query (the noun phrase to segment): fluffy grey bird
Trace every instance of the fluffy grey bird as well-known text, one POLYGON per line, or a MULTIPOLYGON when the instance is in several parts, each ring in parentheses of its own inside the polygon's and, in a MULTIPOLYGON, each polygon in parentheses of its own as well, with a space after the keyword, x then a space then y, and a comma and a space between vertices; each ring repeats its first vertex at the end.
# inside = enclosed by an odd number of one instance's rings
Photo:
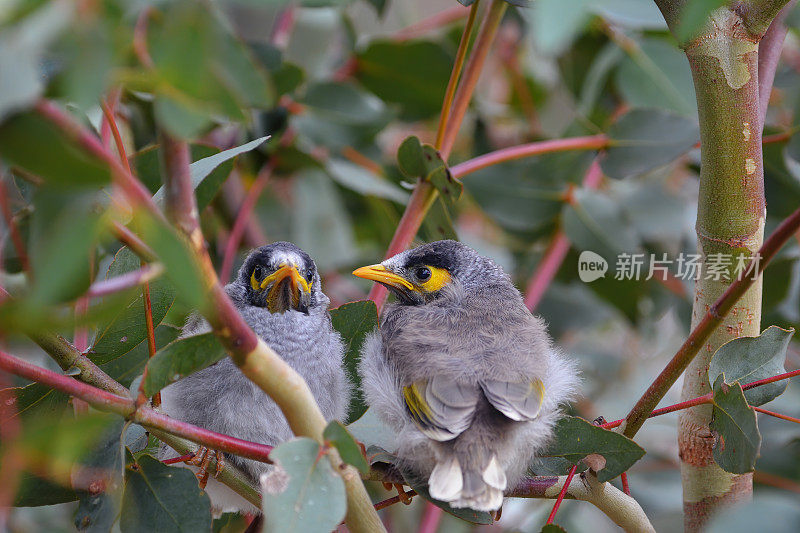
POLYGON ((508 276, 496 263, 456 241, 438 241, 398 254, 382 263, 357 269, 354 275, 382 283, 397 296, 397 302, 386 306, 378 329, 364 342, 359 369, 367 402, 398 434, 400 469, 427 480, 431 496, 455 507, 467 507, 484 512, 501 508, 504 489, 515 487, 534 455, 546 445, 562 404, 572 397, 578 382, 576 367, 555 349, 542 320, 530 313, 508 276))
MULTIPOLYGON (((344 347, 340 335, 333 329, 328 311, 329 299, 322 291, 320 279, 314 262, 309 255, 292 243, 279 242, 254 250, 246 259, 235 280, 225 288, 243 318, 252 329, 306 380, 326 420, 345 420, 349 403, 351 387, 343 366, 344 347)), ((162 409, 170 416, 211 430, 247 440, 274 445, 292 438, 293 434, 279 407, 259 388, 245 377, 228 357, 169 386, 162 391, 162 409)), ((226 486, 210 478, 206 487, 216 512, 241 511, 254 513, 259 511, 226 486)), ((249 475, 256 484, 270 466, 266 464, 225 454, 225 459, 249 475)), ((196 313, 189 318, 181 335, 185 337, 210 331, 210 326, 196 313)))

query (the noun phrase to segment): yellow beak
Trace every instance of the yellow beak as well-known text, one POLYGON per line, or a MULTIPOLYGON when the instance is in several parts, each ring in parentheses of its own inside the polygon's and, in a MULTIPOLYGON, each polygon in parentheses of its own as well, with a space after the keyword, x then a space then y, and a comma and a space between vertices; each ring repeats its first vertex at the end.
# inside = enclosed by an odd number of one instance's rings
POLYGON ((280 268, 259 283, 252 276, 251 283, 255 289, 263 290, 272 285, 267 294, 267 305, 270 312, 285 312, 289 307, 303 311, 307 306, 307 301, 311 292, 311 283, 304 278, 294 265, 283 264, 280 268))
POLYGON ((353 275, 366 279, 378 282, 397 289, 405 289, 413 292, 416 288, 408 281, 404 278, 394 273, 387 270, 383 265, 375 264, 376 265, 364 266, 353 271, 353 275))

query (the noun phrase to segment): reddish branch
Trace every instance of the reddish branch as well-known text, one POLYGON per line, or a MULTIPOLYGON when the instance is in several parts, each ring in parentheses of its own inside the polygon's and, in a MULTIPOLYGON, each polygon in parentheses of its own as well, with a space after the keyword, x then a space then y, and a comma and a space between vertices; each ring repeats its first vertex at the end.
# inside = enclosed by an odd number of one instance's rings
POLYGON ((800 424, 800 418, 798 418, 779 413, 761 408, 756 406, 752 406, 753 409, 758 412, 774 417, 799 424, 800 424))
POLYGON ((140 286, 149 282, 160 276, 164 271, 163 267, 158 263, 146 265, 136 270, 105 280, 95 282, 91 285, 86 294, 87 297, 100 297, 140 286))
POLYGON ((453 166, 451 170, 454 177, 460 178, 489 166, 513 160, 536 156, 541 154, 575 150, 598 150, 606 148, 610 145, 610 139, 605 135, 600 135, 556 139, 534 142, 502 149, 488 153, 453 166))
MULTIPOLYGON (((563 229, 559 228, 556 232, 541 261, 528 283, 525 293, 525 304, 532 312, 538 304, 557 273, 564 259, 570 248, 570 243, 563 229)), ((583 185, 588 189, 594 189, 599 185, 602 179, 602 171, 596 158, 590 166, 584 179, 583 185)))
POLYGON ((259 197, 268 183, 273 171, 273 164, 267 163, 261 170, 248 191, 235 219, 234 224, 228 237, 226 244, 222 266, 220 272, 220 280, 226 280, 230 279, 236 252, 239 247, 242 238, 259 197))
POLYGON ((706 341, 739 299, 755 281, 770 261, 785 243, 800 227, 800 208, 784 220, 760 248, 758 262, 754 258, 741 278, 732 283, 725 292, 710 308, 668 364, 638 401, 626 418, 623 435, 633 437, 659 402, 697 354, 706 341))
POLYGON ((448 25, 461 19, 467 16, 468 11, 465 7, 458 5, 435 14, 428 18, 408 26, 396 32, 394 36, 395 40, 402 41, 421 37, 431 31, 448 25))
POLYGON ((213 449, 231 453, 261 462, 270 462, 269 454, 273 447, 213 432, 166 416, 146 406, 137 407, 133 400, 106 391, 61 374, 42 368, 0 351, 0 368, 8 372, 45 385, 82 399, 98 410, 114 413, 141 425, 163 430, 213 449))

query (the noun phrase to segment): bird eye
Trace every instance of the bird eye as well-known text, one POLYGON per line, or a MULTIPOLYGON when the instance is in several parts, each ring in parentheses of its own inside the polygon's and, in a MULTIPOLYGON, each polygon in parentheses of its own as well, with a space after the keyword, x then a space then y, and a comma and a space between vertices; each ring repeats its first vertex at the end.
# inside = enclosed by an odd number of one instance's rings
POLYGON ((428 267, 419 267, 414 271, 415 276, 420 282, 424 282, 428 281, 431 277, 431 271, 428 267))
POLYGON ((263 268, 260 266, 256 266, 253 271, 253 275, 257 280, 261 280, 263 277, 263 268))

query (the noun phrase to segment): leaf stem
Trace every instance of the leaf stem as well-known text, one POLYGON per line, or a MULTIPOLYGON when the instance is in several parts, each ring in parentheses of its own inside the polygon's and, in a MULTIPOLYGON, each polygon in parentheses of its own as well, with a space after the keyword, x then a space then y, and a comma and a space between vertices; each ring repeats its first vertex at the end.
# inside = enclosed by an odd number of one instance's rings
POLYGON ((771 416, 788 421, 800 424, 800 418, 798 418, 779 413, 761 408, 756 406, 751 406, 755 411, 771 416))
POLYGON ((470 9, 468 18, 459 43, 456 56, 446 90, 441 112, 434 146, 437 150, 441 150, 448 121, 462 68, 465 61, 471 35, 478 10, 480 0, 475 0, 470 9))
POLYGON ((572 480, 577 470, 577 465, 573 465, 568 474, 563 486, 558 495, 550 514, 547 519, 546 524, 552 524, 558 510, 562 502, 572 480))
POLYGON ((32 280, 32 273, 29 258, 23 241, 9 204, 7 185, 5 179, 0 178, 0 207, 6 225, 9 229, 10 234, 13 245, 21 264, 23 270, 28 276, 32 280))

